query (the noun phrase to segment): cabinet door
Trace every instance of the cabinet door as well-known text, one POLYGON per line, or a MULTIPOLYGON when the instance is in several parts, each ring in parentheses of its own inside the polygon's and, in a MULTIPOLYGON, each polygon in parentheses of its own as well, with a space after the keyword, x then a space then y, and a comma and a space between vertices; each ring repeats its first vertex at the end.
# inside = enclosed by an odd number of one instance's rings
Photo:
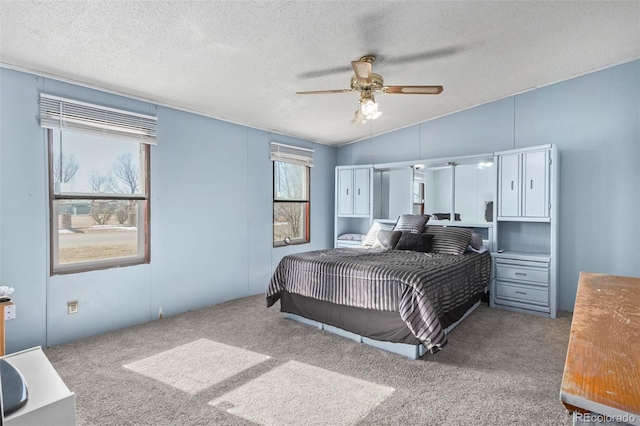
POLYGON ((528 217, 548 217, 549 213, 548 202, 549 204, 548 157, 548 151, 525 153, 523 157, 524 168, 523 172, 524 180, 523 185, 524 189, 523 194, 523 207, 524 209, 523 216, 528 217))
POLYGON ((353 188, 354 192, 354 206, 353 213, 357 215, 369 215, 369 169, 354 169, 354 184, 353 188))
POLYGON ((512 154, 510 155, 502 155, 499 159, 499 209, 498 216, 511 217, 515 217, 520 216, 521 209, 520 202, 520 170, 521 154, 512 154))
POLYGON ((345 169, 347 170, 339 170, 338 175, 338 215, 349 215, 353 214, 353 170, 345 169))

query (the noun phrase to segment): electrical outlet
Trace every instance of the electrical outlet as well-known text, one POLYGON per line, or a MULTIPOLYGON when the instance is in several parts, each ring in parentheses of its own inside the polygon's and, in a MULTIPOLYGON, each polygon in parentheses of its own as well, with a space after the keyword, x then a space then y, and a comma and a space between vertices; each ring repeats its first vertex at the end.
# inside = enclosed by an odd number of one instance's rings
POLYGON ((68 306, 68 314, 74 314, 78 313, 78 301, 76 300, 72 301, 69 301, 67 302, 68 306))
POLYGON ((16 318, 16 309, 15 304, 13 304, 5 306, 5 314, 4 316, 5 320, 11 320, 16 318))

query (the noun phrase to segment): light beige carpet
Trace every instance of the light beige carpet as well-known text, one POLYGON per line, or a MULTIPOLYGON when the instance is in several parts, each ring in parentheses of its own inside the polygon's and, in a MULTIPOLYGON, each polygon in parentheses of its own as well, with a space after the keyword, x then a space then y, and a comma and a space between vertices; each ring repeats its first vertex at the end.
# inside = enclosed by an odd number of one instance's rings
POLYGON ((563 313, 555 320, 489 308, 484 304, 450 333, 448 345, 439 353, 426 355, 414 361, 283 318, 277 306, 267 309, 264 297, 260 295, 229 302, 44 350, 67 385, 76 395, 78 425, 303 425, 505 425, 571 425, 571 418, 558 399, 572 316, 563 313))
POLYGON ((210 402, 212 406, 220 408, 258 424, 272 426, 295 426, 301 424, 300 413, 305 413, 304 423, 311 425, 320 424, 339 426, 352 425, 365 418, 368 413, 393 393, 394 389, 389 387, 362 380, 296 361, 289 361, 210 402))
POLYGON ((269 356, 256 353, 205 339, 201 339, 185 344, 129 364, 123 366, 130 370, 154 379, 190 394, 194 394, 230 378, 251 367, 270 358, 269 356))

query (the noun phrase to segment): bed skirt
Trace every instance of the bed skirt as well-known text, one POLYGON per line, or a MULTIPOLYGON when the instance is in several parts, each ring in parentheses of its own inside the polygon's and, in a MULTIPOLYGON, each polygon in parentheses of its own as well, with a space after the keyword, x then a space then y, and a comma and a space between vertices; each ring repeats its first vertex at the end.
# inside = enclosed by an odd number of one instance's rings
MULTIPOLYGON (((281 311, 301 318, 289 316, 290 319, 301 320, 307 319, 312 321, 302 321, 353 339, 415 359, 426 352, 425 348, 409 329, 398 312, 383 311, 340 305, 283 291, 281 295, 281 311), (394 348, 391 344, 400 344, 394 348)), ((462 319, 471 309, 476 307, 484 293, 478 293, 462 305, 444 314, 440 320, 442 328, 446 329, 462 319)))

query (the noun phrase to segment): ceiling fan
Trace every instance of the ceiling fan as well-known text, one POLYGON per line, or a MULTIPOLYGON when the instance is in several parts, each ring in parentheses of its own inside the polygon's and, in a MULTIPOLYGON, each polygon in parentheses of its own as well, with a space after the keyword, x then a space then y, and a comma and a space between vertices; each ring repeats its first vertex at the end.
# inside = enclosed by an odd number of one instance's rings
POLYGON ((374 56, 368 55, 360 58, 360 60, 350 62, 355 73, 351 80, 349 89, 311 91, 295 92, 298 94, 324 94, 345 93, 357 91, 360 92, 359 108, 356 111, 352 123, 357 124, 363 124, 370 120, 378 118, 382 113, 378 109, 378 105, 375 101, 373 93, 378 92, 393 94, 420 94, 435 95, 440 94, 443 90, 443 86, 385 86, 381 76, 372 72, 372 64, 375 60, 374 56))

